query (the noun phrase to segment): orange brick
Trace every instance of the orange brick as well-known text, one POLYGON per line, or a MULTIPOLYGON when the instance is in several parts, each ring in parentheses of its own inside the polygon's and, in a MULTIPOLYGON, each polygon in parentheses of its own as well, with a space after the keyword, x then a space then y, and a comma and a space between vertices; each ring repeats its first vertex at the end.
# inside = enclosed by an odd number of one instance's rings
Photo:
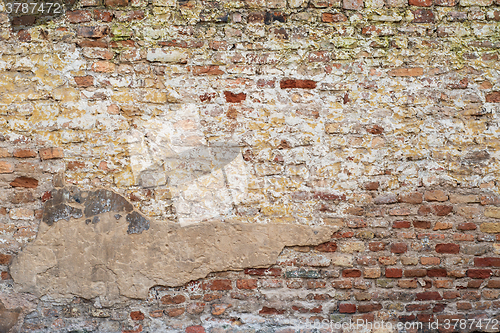
POLYGON ((400 68, 389 71, 389 76, 409 77, 412 77, 419 76, 423 75, 423 68, 419 67, 414 67, 416 68, 400 68))
POLYGON ((44 148, 39 151, 40 156, 42 160, 55 159, 63 158, 64 154, 63 153, 63 149, 61 148, 44 148))
POLYGON ((17 158, 32 158, 37 157, 37 153, 33 150, 29 149, 17 149, 13 151, 13 156, 17 158))
POLYGON ((436 257, 421 257, 421 264, 424 265, 439 265, 440 261, 440 258, 436 257))

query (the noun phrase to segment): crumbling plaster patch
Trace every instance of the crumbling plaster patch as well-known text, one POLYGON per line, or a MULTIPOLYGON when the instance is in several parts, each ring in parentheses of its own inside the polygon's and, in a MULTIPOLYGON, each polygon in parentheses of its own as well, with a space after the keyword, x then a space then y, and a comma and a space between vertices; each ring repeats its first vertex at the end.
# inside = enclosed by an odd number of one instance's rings
POLYGON ((145 299, 150 288, 156 285, 180 286, 190 281, 205 277, 211 272, 268 266, 276 262, 277 257, 285 246, 306 245, 316 245, 330 240, 332 233, 338 229, 334 226, 314 227, 303 225, 277 224, 247 224, 228 221, 211 221, 185 227, 169 222, 148 220, 140 215, 125 198, 109 190, 81 192, 73 188, 55 190, 53 198, 45 203, 43 219, 36 240, 25 248, 15 259, 11 266, 11 273, 18 291, 32 293, 39 297, 46 295, 55 299, 69 298, 77 296, 89 299, 100 297, 102 304, 111 304, 121 301, 123 297, 145 299))

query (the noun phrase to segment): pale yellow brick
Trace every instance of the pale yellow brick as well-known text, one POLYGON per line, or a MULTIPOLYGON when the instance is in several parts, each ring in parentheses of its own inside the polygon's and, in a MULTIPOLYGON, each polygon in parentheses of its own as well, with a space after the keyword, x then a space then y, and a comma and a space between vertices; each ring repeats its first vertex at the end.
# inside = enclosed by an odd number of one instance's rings
POLYGON ((350 242, 347 242, 340 244, 340 251, 344 253, 364 252, 365 250, 365 246, 364 242, 352 241, 348 241, 350 242))

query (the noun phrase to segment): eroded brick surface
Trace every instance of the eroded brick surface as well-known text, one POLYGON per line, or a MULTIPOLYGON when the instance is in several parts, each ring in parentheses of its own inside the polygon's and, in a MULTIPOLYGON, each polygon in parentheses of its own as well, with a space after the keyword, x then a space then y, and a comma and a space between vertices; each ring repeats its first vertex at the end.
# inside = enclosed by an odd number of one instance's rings
POLYGON ((275 330, 280 333, 301 331, 287 319, 305 319, 443 322, 448 319, 499 318, 500 221, 498 116, 500 109, 500 76, 498 65, 500 2, 489 0, 345 0, 199 1, 83 0, 67 2, 66 11, 50 17, 42 13, 15 15, 0 4, 0 138, 0 331, 39 332, 240 332, 275 330), (266 251, 279 239, 293 233, 299 240, 314 226, 330 226, 337 231, 272 252, 263 268, 254 254, 266 251), (234 261, 230 266, 212 255, 229 243, 234 261), (22 277, 15 268, 26 249, 36 264, 24 267, 22 277), (216 237, 208 226, 222 226, 231 237, 216 237), (166 241, 172 234, 159 232, 164 227, 179 234, 180 240, 166 241), (276 225, 284 225, 276 235, 265 234, 276 225), (22 282, 30 286, 22 296, 17 289, 22 282), (169 279, 169 274, 184 276, 179 283, 169 279), (36 281, 22 281, 36 271, 36 281), (250 227, 260 228, 262 239, 250 227), (65 268, 74 276, 65 280, 65 268))

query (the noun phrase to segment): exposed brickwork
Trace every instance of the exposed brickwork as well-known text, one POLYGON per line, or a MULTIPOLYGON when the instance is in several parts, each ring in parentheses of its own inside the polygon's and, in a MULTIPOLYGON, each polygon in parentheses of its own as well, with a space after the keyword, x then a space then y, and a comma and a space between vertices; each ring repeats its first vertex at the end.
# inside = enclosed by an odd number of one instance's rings
MULTIPOLYGON (((310 0, 229 1, 125 0, 80 0, 46 25, 39 14, 15 16, 0 13, 1 70, 0 93, 0 332, 8 325, 20 332, 139 332, 170 331, 190 333, 256 331, 297 332, 288 319, 442 322, 448 319, 498 318, 500 314, 500 225, 499 152, 500 74, 498 66, 500 7, 499 0, 310 0), (212 185, 214 179, 200 178, 217 169, 223 179, 245 178, 245 186, 235 189, 226 184, 217 190, 232 202, 216 216, 225 222, 335 225, 340 229, 325 243, 285 248, 273 266, 215 273, 181 287, 154 286, 146 300, 129 300, 121 305, 77 298, 57 304, 44 299, 20 301, 8 269, 19 252, 37 237, 41 220, 68 219, 75 215, 76 196, 70 204, 43 211, 42 206, 60 193, 55 188, 74 186, 89 195, 99 188, 109 188, 127 198, 146 217, 174 224, 184 217, 182 209, 206 195, 197 189, 188 194, 193 200, 176 205, 179 187, 166 162, 173 152, 183 151, 181 168, 212 185), (199 156, 226 155, 219 164, 199 156), (14 300, 13 308, 4 308, 3 294, 14 300), (161 151, 161 160, 145 156, 150 151, 161 151), (176 135, 155 138, 160 129, 176 135), (229 157, 242 165, 225 167, 229 157), (133 152, 140 148, 142 159, 133 160, 133 152), (148 164, 140 173, 132 168, 148 164), (170 142, 184 149, 169 149, 170 142), (211 149, 199 150, 200 142, 211 149)), ((96 282, 108 277, 105 269, 91 273, 96 282)), ((178 261, 189 262, 191 248, 178 261)), ((99 229, 98 219, 89 221, 89 227, 99 229)))

